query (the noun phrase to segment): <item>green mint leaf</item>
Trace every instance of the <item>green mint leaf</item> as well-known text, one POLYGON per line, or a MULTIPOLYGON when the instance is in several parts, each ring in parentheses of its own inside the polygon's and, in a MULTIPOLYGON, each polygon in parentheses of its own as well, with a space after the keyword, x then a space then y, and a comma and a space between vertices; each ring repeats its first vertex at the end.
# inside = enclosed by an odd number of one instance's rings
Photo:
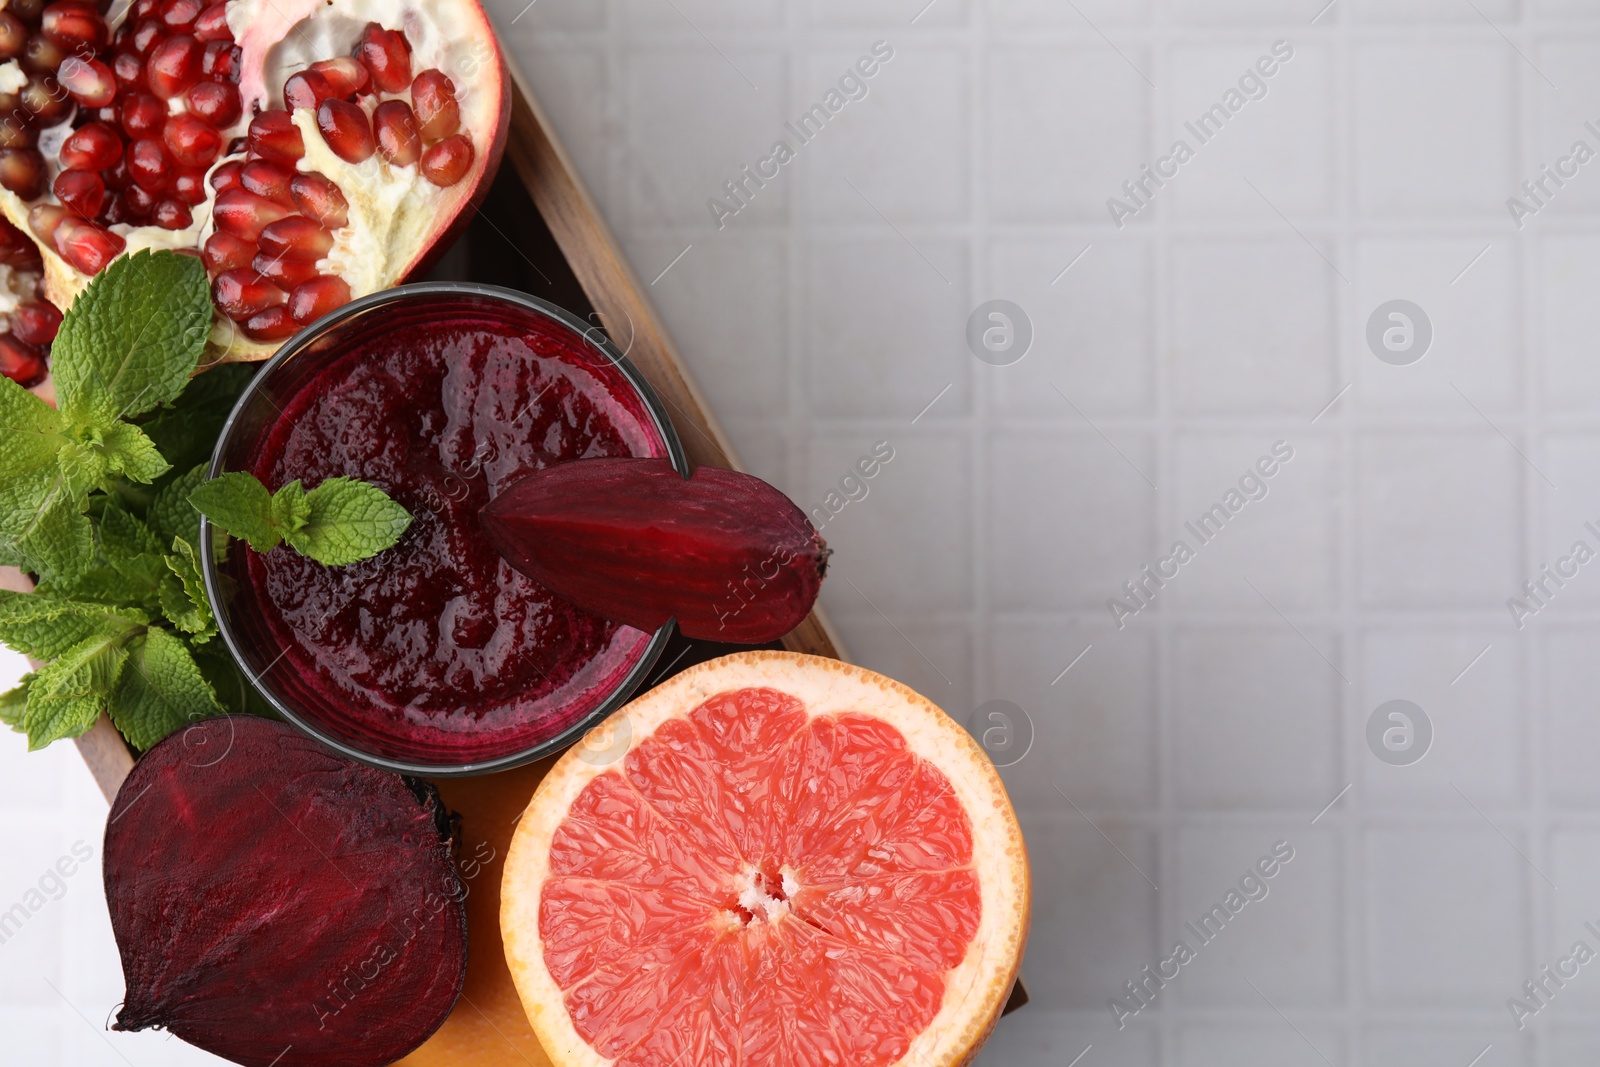
POLYGON ((219 703, 227 714, 247 714, 270 718, 278 718, 277 713, 242 672, 237 662, 220 641, 204 645, 191 645, 190 650, 197 665, 217 696, 219 703))
POLYGON ((210 684, 206 681, 184 641, 164 629, 151 628, 140 638, 129 643, 129 662, 111 699, 109 711, 113 723, 136 749, 146 750, 186 724, 219 714, 223 711, 210 684))
POLYGON ((101 554, 112 568, 145 596, 157 590, 168 572, 160 542, 146 524, 118 506, 108 504, 102 511, 96 527, 101 554))
POLYGON ((66 481, 59 471, 42 470, 15 480, 0 480, 0 546, 9 555, 21 560, 23 566, 48 580, 68 581, 90 568, 94 561, 94 539, 82 498, 69 493, 66 481))
POLYGON ((190 504, 228 534, 247 541, 256 552, 267 552, 283 540, 274 518, 272 496, 255 476, 241 472, 228 472, 201 484, 188 497, 190 504))
POLYGON ((163 613, 175 626, 191 635, 190 640, 198 644, 203 643, 216 633, 213 613, 202 580, 197 550, 188 542, 181 538, 173 538, 173 553, 164 559, 169 572, 161 587, 160 598, 163 613))
POLYGON ((130 631, 146 624, 149 620, 143 613, 131 608, 119 609, 102 604, 61 598, 40 592, 26 593, 0 591, 0 643, 40 660, 52 660, 64 654, 71 648, 100 635, 113 635, 130 631))
POLYGON ((64 422, 59 412, 44 401, 8 378, 0 377, 0 478, 9 479, 24 476, 30 472, 55 467, 57 450, 67 441, 62 433, 64 422))
POLYGON ((115 419, 140 415, 173 400, 181 393, 202 356, 212 317, 206 271, 197 257, 145 250, 118 259, 94 277, 67 312, 52 347, 51 360, 61 411, 75 425, 103 425, 115 419))
POLYGON ((139 419, 139 425, 152 440, 161 454, 179 470, 186 470, 209 461, 223 427, 238 398, 262 365, 255 363, 232 363, 212 367, 194 376, 177 399, 139 419))
POLYGON ((188 498, 206 479, 207 464, 201 463, 169 480, 159 488, 146 513, 147 522, 163 542, 169 544, 175 538, 181 538, 192 545, 199 545, 200 514, 189 502, 188 498))
POLYGON ((301 481, 297 479, 280 488, 272 497, 272 509, 275 522, 286 535, 301 530, 310 521, 311 506, 308 501, 301 481))
POLYGON ((101 449, 107 461, 109 475, 122 475, 131 481, 143 484, 151 483, 172 468, 144 432, 132 424, 119 422, 108 426, 103 432, 101 449))
POLYGON ((352 479, 339 477, 327 479, 304 496, 309 508, 309 518, 299 530, 285 530, 285 537, 295 550, 325 565, 338 566, 369 558, 393 546, 410 526, 413 516, 376 486, 352 479))
POLYGON ((37 750, 60 738, 80 736, 91 728, 101 712, 108 706, 128 659, 127 643, 138 631, 122 630, 97 634, 70 648, 37 672, 30 683, 27 705, 22 717, 22 725, 29 738, 29 750, 37 750))
POLYGON ((26 709, 29 688, 34 675, 30 673, 22 678, 16 687, 0 695, 0 722, 18 731, 23 730, 23 719, 26 709))
POLYGON ((87 441, 67 441, 58 451, 57 459, 64 490, 68 496, 81 499, 91 490, 104 487, 111 474, 111 462, 103 445, 104 435, 97 427, 89 432, 87 441))

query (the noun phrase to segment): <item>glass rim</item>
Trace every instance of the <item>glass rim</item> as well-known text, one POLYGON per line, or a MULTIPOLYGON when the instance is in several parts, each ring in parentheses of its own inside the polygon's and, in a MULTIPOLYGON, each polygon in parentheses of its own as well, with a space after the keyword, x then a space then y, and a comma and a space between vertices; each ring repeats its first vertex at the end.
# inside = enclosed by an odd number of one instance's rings
MULTIPOLYGON (((647 380, 608 336, 602 328, 544 299, 504 287, 468 282, 421 282, 390 288, 351 301, 302 328, 261 365, 225 420, 207 469, 207 481, 224 472, 224 456, 245 410, 279 367, 343 322, 373 308, 418 297, 476 297, 511 304, 561 324, 601 351, 633 388, 665 444, 668 459, 684 478, 691 474, 687 454, 661 400, 647 380)), ((339 754, 368 765, 406 775, 425 777, 464 777, 488 774, 523 766, 563 750, 631 699, 655 666, 676 628, 671 619, 653 634, 640 659, 608 697, 561 732, 529 748, 497 758, 461 764, 422 764, 369 753, 331 736, 280 697, 250 665, 242 651, 242 641, 223 609, 211 524, 202 513, 200 520, 201 574, 219 632, 229 652, 250 684, 284 720, 339 754)))

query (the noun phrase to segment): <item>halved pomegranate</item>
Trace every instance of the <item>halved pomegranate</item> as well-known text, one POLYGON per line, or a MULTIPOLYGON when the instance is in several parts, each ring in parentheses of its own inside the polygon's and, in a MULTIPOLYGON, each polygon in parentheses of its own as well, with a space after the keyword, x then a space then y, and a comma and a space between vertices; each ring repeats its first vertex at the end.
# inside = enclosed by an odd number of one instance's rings
MULTIPOLYGON (((201 256, 211 276, 217 314, 209 360, 263 359, 300 326, 351 299, 402 282, 425 269, 472 215, 504 151, 510 104, 505 66, 491 25, 477 0, 136 0, 108 16, 109 0, 12 1, 0 14, 0 212, 38 244, 43 295, 63 310, 96 272, 125 251, 169 247, 201 256)), ((10 348, 0 333, 0 370, 12 377, 10 348)), ((12 266, 4 234, 0 234, 0 271, 12 266)))

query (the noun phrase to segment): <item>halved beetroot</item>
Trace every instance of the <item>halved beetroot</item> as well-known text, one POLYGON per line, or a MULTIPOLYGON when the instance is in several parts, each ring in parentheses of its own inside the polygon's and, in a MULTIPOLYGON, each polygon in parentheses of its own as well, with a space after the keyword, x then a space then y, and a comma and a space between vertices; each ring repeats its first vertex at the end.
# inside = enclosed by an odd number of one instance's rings
POLYGON ((464 983, 467 948, 464 890, 453 863, 449 818, 431 785, 345 760, 283 723, 252 717, 221 717, 200 722, 156 745, 138 760, 112 804, 103 853, 106 896, 128 990, 112 1029, 132 1031, 161 1026, 191 1044, 248 1067, 379 1067, 409 1053, 437 1028, 453 1008, 464 983))
POLYGON ((500 161, 509 117, 507 74, 494 32, 477 0, 139 0, 109 16, 88 0, 33 1, 0 11, 0 212, 33 237, 42 251, 45 294, 63 310, 97 271, 121 253, 149 247, 189 250, 206 261, 218 310, 209 359, 263 359, 299 327, 343 301, 398 284, 426 268, 470 216, 500 161), (224 296, 248 285, 262 290, 242 304, 224 296))

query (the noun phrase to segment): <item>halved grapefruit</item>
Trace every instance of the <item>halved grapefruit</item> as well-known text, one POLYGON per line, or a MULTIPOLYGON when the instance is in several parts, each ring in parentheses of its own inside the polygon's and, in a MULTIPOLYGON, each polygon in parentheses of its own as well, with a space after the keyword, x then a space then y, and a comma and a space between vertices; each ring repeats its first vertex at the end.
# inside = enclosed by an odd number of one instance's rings
POLYGON ((1028 924, 1030 881, 1022 836, 999 776, 968 734, 929 701, 888 678, 836 661, 782 652, 747 652, 692 667, 628 705, 560 761, 539 786, 514 835, 503 876, 501 920, 507 962, 532 1026, 556 1067, 821 1067, 952 1067, 969 1062, 994 1025, 1016 976, 1028 924))

